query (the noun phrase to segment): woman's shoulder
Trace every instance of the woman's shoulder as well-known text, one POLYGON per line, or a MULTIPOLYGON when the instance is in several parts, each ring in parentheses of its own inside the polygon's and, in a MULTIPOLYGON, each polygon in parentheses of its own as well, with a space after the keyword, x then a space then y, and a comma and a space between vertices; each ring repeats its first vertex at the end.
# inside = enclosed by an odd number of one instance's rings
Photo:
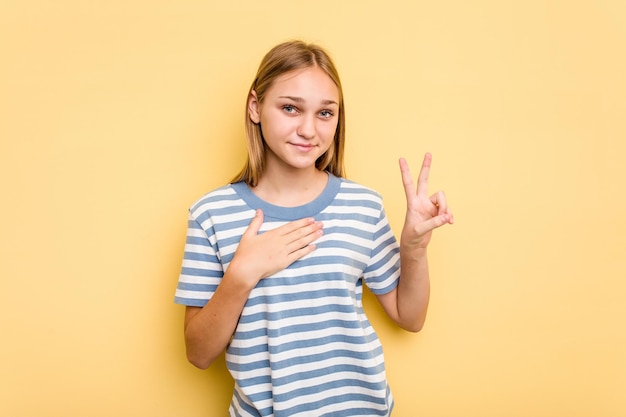
POLYGON ((335 200, 335 205, 345 205, 353 208, 362 207, 379 211, 383 210, 383 199, 380 193, 370 187, 349 179, 341 178, 341 184, 335 200))
POLYGON ((370 196, 371 198, 382 199, 380 193, 374 189, 370 187, 349 179, 345 178, 338 178, 341 182, 340 191, 349 194, 353 194, 357 195, 360 194, 366 196, 370 196))
POLYGON ((235 204, 240 200, 232 184, 226 184, 228 185, 221 186, 205 193, 200 197, 196 199, 190 207, 190 211, 194 212, 201 211, 205 211, 212 208, 227 207, 228 205, 235 204))

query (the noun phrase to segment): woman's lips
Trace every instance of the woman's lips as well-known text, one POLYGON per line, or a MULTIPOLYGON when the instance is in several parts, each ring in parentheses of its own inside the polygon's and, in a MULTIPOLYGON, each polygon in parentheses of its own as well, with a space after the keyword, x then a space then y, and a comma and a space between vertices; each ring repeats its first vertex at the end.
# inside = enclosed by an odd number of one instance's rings
POLYGON ((289 143, 293 146, 299 150, 303 152, 308 152, 315 148, 315 146, 310 144, 305 144, 293 143, 289 143))

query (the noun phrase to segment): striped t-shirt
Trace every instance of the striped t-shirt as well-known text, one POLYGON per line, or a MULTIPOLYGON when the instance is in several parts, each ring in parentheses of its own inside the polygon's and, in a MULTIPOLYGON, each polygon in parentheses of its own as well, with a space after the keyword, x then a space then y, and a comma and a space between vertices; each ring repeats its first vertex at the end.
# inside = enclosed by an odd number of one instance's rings
POLYGON ((245 183, 230 184, 206 194, 191 207, 183 262, 175 299, 180 304, 202 307, 210 300, 233 256, 243 233, 259 208, 264 212, 263 232, 300 218, 313 217, 324 224, 324 234, 315 243, 317 249, 278 273, 261 280, 250 294, 226 353, 227 366, 235 381, 235 388, 229 412, 231 416, 388 416, 393 406, 393 399, 386 379, 382 346, 363 309, 362 302, 363 281, 374 294, 384 294, 394 289, 398 283, 400 269, 398 243, 389 226, 380 195, 366 187, 329 174, 329 181, 322 194, 307 205, 289 208, 272 205, 258 198, 245 183))

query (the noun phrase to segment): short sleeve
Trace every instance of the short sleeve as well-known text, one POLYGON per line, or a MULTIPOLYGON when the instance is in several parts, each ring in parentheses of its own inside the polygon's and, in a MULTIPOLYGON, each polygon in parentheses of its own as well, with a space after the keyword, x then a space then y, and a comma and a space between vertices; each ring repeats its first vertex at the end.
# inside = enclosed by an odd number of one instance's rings
POLYGON ((364 281, 370 290, 377 295, 385 294, 397 287, 400 275, 400 265, 399 246, 396 238, 390 226, 384 210, 385 209, 381 209, 381 213, 375 228, 372 250, 369 263, 364 272, 363 277, 364 281))
POLYGON ((186 240, 182 265, 174 301, 179 304, 190 306, 203 307, 214 294, 223 276, 223 269, 216 246, 214 230, 209 220, 203 222, 204 228, 190 212, 189 216, 186 240))

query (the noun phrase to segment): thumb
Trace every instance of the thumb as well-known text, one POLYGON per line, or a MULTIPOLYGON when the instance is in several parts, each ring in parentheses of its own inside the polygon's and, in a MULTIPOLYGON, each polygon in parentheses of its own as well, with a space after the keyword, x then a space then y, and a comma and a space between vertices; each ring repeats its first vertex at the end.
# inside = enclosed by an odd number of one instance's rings
POLYGON ((261 209, 257 209, 255 215, 251 221, 248 227, 244 233, 244 235, 254 235, 258 234, 259 231, 263 223, 264 219, 264 215, 262 210, 261 209))
POLYGON ((424 234, 429 232, 442 226, 446 224, 452 224, 451 216, 448 214, 440 214, 426 221, 424 221, 421 227, 424 234))

